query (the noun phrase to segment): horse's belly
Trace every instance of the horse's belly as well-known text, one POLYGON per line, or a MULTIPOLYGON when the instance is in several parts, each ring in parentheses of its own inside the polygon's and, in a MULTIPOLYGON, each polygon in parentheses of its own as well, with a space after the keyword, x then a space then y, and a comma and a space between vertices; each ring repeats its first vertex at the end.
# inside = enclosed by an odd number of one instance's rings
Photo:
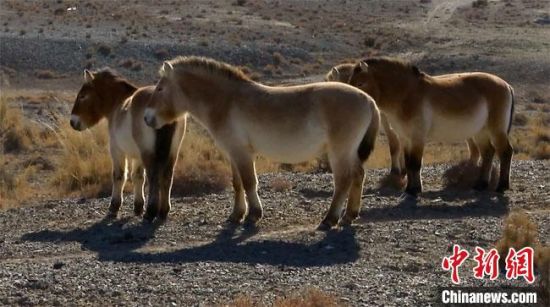
POLYGON ((284 163, 298 163, 310 160, 318 155, 323 149, 325 142, 322 131, 316 132, 312 129, 305 131, 298 131, 286 134, 274 129, 267 131, 263 131, 266 133, 258 133, 258 130, 250 133, 250 140, 257 153, 274 161, 284 163))
POLYGON ((447 116, 444 114, 438 114, 434 113, 432 116, 432 123, 428 138, 434 141, 448 141, 453 142, 458 141, 462 141, 475 135, 483 129, 487 122, 488 114, 486 105, 480 107, 477 111, 467 115, 463 115, 458 117, 454 116, 447 116))

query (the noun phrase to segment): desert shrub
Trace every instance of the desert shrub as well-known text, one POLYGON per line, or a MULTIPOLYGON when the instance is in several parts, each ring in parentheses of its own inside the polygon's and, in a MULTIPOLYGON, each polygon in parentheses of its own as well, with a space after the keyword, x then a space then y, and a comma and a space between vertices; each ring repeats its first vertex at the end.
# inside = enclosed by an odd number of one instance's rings
POLYGON ((54 79, 62 77, 62 76, 50 70, 39 70, 35 71, 35 76, 40 79, 54 79))
MULTIPOLYGON (((464 160, 459 162, 458 164, 452 166, 446 170, 443 175, 443 186, 447 188, 459 190, 467 190, 472 188, 476 183, 479 177, 480 173, 480 166, 476 165, 472 163, 468 160, 464 160)), ((490 173, 489 188, 495 189, 497 184, 498 178, 498 172, 497 167, 493 166, 490 173)))
POLYGON ((0 142, 2 145, 4 152, 9 153, 19 152, 25 150, 27 150, 31 147, 33 138, 36 132, 34 126, 24 119, 22 112, 19 108, 8 106, 7 100, 4 96, 0 96, 0 142))
POLYGON ((529 117, 524 113, 517 113, 514 115, 513 124, 516 126, 524 126, 528 123, 529 119, 529 117))
POLYGON ((111 163, 108 151, 108 135, 106 123, 102 122, 94 128, 79 132, 74 130, 68 125, 67 121, 60 121, 56 130, 57 139, 62 151, 56 158, 57 167, 52 177, 51 183, 58 188, 59 192, 63 195, 77 192, 84 196, 104 196, 109 195, 111 179, 111 163))
POLYGON ((476 0, 472 3, 472 7, 477 8, 484 8, 488 6, 488 0, 476 0))
POLYGON ((129 69, 134 71, 138 71, 142 69, 143 67, 142 63, 132 58, 127 58, 129 59, 126 59, 119 61, 118 65, 124 68, 129 69))
POLYGON ((230 182, 230 166, 224 157, 204 131, 195 124, 190 122, 190 126, 183 141, 174 177, 174 181, 172 189, 172 194, 177 196, 223 192, 230 182))
POLYGON ((538 279, 539 283, 541 297, 540 298, 543 303, 550 304, 550 246, 544 246, 539 242, 538 235, 538 228, 536 224, 531 221, 527 213, 522 210, 514 210, 504 219, 502 238, 495 244, 500 256, 501 266, 503 268, 505 256, 508 252, 510 248, 520 249, 524 247, 531 247, 535 250, 534 263, 535 268, 540 274, 538 279))
POLYGON ((270 188, 274 191, 277 192, 285 192, 291 190, 293 186, 292 182, 282 177, 277 177, 272 179, 269 183, 270 188))
POLYGON ((112 50, 113 49, 109 46, 105 44, 102 44, 97 47, 97 52, 104 56, 107 56, 111 54, 112 50))

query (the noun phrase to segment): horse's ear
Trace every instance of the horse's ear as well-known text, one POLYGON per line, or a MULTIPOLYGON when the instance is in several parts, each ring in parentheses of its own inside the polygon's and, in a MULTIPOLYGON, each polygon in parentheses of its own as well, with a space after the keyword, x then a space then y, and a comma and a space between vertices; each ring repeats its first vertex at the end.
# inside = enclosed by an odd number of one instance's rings
POLYGON ((338 75, 339 75, 339 71, 338 71, 337 67, 333 67, 331 70, 331 74, 335 76, 338 75))
POLYGON ((362 71, 367 71, 368 69, 368 64, 366 62, 362 61, 359 63, 359 67, 360 67, 362 71))
POLYGON ((93 73, 86 69, 84 71, 84 78, 85 82, 91 82, 94 78, 94 77, 93 73))
POLYGON ((173 70, 173 65, 169 62, 168 61, 164 61, 163 64, 162 68, 164 72, 169 72, 173 70))

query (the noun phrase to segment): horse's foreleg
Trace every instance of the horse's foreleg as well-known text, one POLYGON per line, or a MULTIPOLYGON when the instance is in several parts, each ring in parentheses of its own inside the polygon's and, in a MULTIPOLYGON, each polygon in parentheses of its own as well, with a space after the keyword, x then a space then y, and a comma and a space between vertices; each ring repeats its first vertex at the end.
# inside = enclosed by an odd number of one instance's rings
POLYGON ((169 163, 162 168, 162 173, 159 174, 159 200, 160 208, 158 212, 157 217, 162 220, 166 219, 171 208, 170 197, 173 180, 173 176, 175 164, 175 159, 169 157, 169 163))
POLYGON ((473 138, 469 138, 468 140, 467 138, 467 143, 469 151, 469 156, 470 154, 469 160, 473 165, 477 165, 480 157, 480 150, 477 145, 474 139, 473 138))
POLYGON ((151 221, 156 217, 158 212, 159 198, 159 170, 157 165, 155 165, 154 160, 151 156, 145 155, 141 157, 144 163, 146 171, 146 177, 149 185, 148 198, 147 204, 146 211, 143 217, 144 220, 151 221))
POLYGON ((407 186, 405 192, 408 194, 416 197, 420 193, 422 192, 422 186, 421 173, 422 161, 424 146, 424 142, 419 142, 415 143, 413 142, 412 146, 405 151, 405 162, 407 170, 407 186))
POLYGON ((139 217, 143 213, 145 200, 144 195, 144 184, 145 182, 143 165, 141 161, 135 160, 132 170, 132 177, 134 197, 134 214, 139 217))
POLYGON ((247 206, 245 198, 245 192, 243 186, 242 180, 237 167, 235 163, 231 162, 232 172, 232 181, 234 192, 234 203, 233 210, 228 220, 229 222, 234 223, 241 223, 246 214, 247 206))
POLYGON ((123 197, 123 190, 126 179, 126 157, 121 153, 115 149, 111 148, 112 168, 112 190, 111 201, 108 215, 112 217, 116 217, 122 203, 123 197))
POLYGON ((402 162, 403 155, 400 142, 398 137, 394 130, 391 127, 385 115, 381 114, 381 119, 384 130, 388 140, 389 147, 391 159, 391 168, 390 173, 396 175, 401 175, 403 170, 404 170, 405 166, 402 162))
POLYGON ((513 153, 513 149, 506 134, 502 133, 494 137, 493 140, 494 145, 499 158, 500 166, 499 181, 497 186, 496 191, 501 193, 509 189, 510 185, 509 184, 510 170, 513 153))
POLYGON ((481 159, 482 159, 480 172, 479 177, 475 185, 474 184, 474 189, 479 190, 485 190, 488 188, 492 166, 493 157, 494 157, 495 150, 488 137, 484 135, 479 135, 481 136, 476 136, 475 140, 480 149, 481 159))
POLYGON ((360 165, 356 167, 352 181, 348 199, 348 203, 346 208, 345 213, 340 222, 341 225, 348 225, 359 216, 359 213, 361 205, 361 199, 363 188, 364 181, 365 177, 365 172, 362 166, 360 165))

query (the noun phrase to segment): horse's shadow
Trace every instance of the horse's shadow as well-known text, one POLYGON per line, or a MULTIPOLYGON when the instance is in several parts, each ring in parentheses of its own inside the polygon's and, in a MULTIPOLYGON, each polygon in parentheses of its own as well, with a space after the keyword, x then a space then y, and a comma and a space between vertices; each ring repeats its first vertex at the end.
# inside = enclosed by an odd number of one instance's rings
POLYGON ((188 263, 209 261, 220 262, 252 264, 263 264, 302 267, 315 267, 354 262, 359 258, 359 246, 355 238, 355 231, 351 228, 330 231, 322 234, 322 239, 315 242, 289 242, 290 240, 268 238, 264 240, 260 238, 248 240, 258 233, 258 229, 247 227, 243 228, 227 225, 212 242, 196 245, 174 250, 160 248, 139 250, 152 238, 158 226, 143 224, 126 228, 121 231, 121 227, 126 221, 111 222, 103 220, 85 229, 78 229, 66 232, 62 231, 41 231, 23 235, 21 240, 28 241, 57 242, 79 242, 83 248, 96 252, 98 260, 125 263, 188 263))
POLYGON ((118 252, 125 252, 137 249, 146 244, 154 235, 161 223, 151 223, 143 222, 134 224, 130 223, 131 217, 126 218, 118 219, 104 218, 86 228, 78 228, 69 231, 51 230, 45 230, 24 234, 20 239, 24 241, 47 242, 52 242, 56 243, 63 242, 79 242, 83 250, 88 250, 100 253, 108 250, 112 250, 115 245, 118 252))
POLYGON ((419 203, 419 199, 410 197, 401 197, 396 206, 366 209, 361 212, 359 222, 378 222, 402 220, 441 219, 459 219, 467 217, 472 217, 493 216, 497 217, 506 215, 509 211, 509 201, 507 197, 503 195, 489 192, 487 193, 468 191, 456 191, 445 189, 440 191, 432 191, 422 193, 421 197, 432 203, 424 205, 419 203), (458 200, 468 200, 462 204, 453 204, 447 203, 458 200))

